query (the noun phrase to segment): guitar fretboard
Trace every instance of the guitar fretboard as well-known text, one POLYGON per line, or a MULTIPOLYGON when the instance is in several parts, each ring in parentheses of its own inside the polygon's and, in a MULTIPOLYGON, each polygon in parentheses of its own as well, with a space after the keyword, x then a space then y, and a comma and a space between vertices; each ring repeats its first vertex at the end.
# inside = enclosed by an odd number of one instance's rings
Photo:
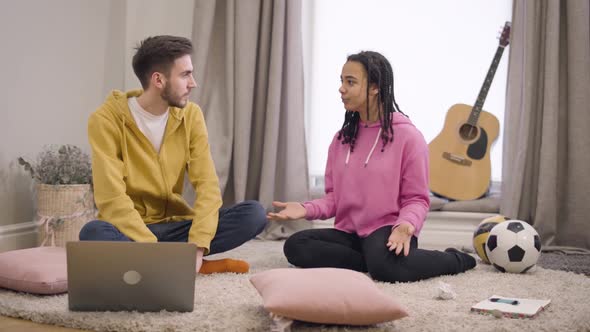
POLYGON ((503 53, 505 46, 500 45, 497 49, 491 65, 489 69, 481 89, 479 93, 475 104, 470 114, 467 122, 472 126, 476 126, 478 120, 490 87, 496 71, 503 53))

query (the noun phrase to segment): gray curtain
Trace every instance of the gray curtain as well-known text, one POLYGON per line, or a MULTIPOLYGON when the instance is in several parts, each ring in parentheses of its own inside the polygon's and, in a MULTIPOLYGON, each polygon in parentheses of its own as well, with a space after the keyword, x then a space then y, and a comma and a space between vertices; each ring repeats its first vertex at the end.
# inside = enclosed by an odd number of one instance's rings
MULTIPOLYGON (((307 200, 309 194, 307 156, 304 127, 303 72, 301 22, 301 0, 195 0, 193 38, 195 49, 193 62, 198 86, 194 96, 204 111, 208 129, 211 148, 221 186, 225 206, 248 199, 258 200, 269 210, 273 200, 302 201, 307 200)), ((262 237, 273 239, 283 238, 300 229, 310 227, 307 221, 270 223, 262 237)))
POLYGON ((544 245, 590 248, 590 134, 590 41, 590 6, 587 0, 568 1, 564 0, 514 0, 510 49, 503 154, 503 181, 501 210, 503 214, 531 222, 541 236, 544 245))

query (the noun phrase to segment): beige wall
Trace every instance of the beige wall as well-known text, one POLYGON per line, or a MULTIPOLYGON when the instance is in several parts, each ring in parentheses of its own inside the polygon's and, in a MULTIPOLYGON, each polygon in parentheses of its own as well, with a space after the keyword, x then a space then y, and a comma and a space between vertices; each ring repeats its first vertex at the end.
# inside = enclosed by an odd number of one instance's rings
POLYGON ((146 1, 132 0, 123 1, 63 0, 1 0, 0 5, 0 62, 2 78, 0 82, 0 227, 34 220, 34 200, 31 180, 15 160, 20 156, 32 158, 46 144, 76 144, 87 150, 86 124, 89 114, 101 104, 110 89, 122 89, 135 88, 139 86, 130 66, 130 59, 137 41, 147 36, 157 34, 174 34, 191 37, 194 0, 174 1, 174 8, 168 2, 153 0, 146 1))
POLYGON ((131 68, 131 60, 134 53, 133 49, 139 41, 148 36, 164 34, 177 35, 191 38, 193 23, 194 0, 176 0, 172 1, 150 0, 146 1, 142 0, 126 0, 127 17, 126 22, 126 31, 127 33, 125 42, 128 46, 125 50, 125 61, 128 69, 125 75, 125 85, 126 89, 138 87, 139 83, 131 68))

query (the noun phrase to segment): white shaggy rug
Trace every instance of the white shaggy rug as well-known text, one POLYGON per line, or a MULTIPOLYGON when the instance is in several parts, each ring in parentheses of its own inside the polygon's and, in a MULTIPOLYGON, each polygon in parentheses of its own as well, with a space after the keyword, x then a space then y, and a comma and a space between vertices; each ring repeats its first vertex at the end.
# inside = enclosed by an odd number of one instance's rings
MULTIPOLYGON (((538 268, 524 275, 498 273, 490 265, 479 264, 476 269, 456 276, 445 276, 420 282, 400 284, 377 283, 378 287, 407 308, 410 316, 397 321, 368 327, 332 326, 310 324, 295 322, 292 327, 293 331, 476 331, 590 331, 590 278, 580 274, 538 268), (491 316, 471 313, 470 306, 494 294, 525 298, 551 299, 551 304, 534 319, 495 318, 491 316), (435 300, 439 280, 450 284, 458 296, 452 300, 435 300)), ((196 281, 195 311, 191 313, 177 313, 161 312, 157 313, 99 312, 95 313, 69 312, 67 308, 67 295, 51 296, 36 296, 0 290, 0 314, 48 324, 101 331, 270 331, 271 318, 263 308, 261 299, 248 279, 250 275, 220 274, 209 276, 199 276, 196 281)), ((282 253, 282 241, 266 241, 254 240, 237 249, 214 257, 229 257, 247 259, 251 265, 251 274, 268 269, 289 266, 282 253)))

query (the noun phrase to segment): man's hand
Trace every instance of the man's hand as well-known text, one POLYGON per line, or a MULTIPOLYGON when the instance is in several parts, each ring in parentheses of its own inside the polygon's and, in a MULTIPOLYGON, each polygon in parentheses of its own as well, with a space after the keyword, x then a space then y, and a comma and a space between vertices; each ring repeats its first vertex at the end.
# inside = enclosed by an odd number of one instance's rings
POLYGON ((306 214, 306 210, 301 203, 297 202, 284 202, 274 201, 273 206, 283 209, 277 213, 269 212, 267 215, 268 220, 277 221, 294 220, 304 218, 306 214))
POLYGON ((204 252, 204 248, 199 247, 197 248, 196 261, 196 271, 198 274, 200 270, 202 265, 204 252))
POLYGON ((415 229, 413 225, 408 222, 402 222, 393 228, 390 236, 386 245, 390 251, 396 250, 396 255, 399 255, 403 249, 404 256, 408 256, 410 248, 410 244, 411 238, 414 233, 415 229))

